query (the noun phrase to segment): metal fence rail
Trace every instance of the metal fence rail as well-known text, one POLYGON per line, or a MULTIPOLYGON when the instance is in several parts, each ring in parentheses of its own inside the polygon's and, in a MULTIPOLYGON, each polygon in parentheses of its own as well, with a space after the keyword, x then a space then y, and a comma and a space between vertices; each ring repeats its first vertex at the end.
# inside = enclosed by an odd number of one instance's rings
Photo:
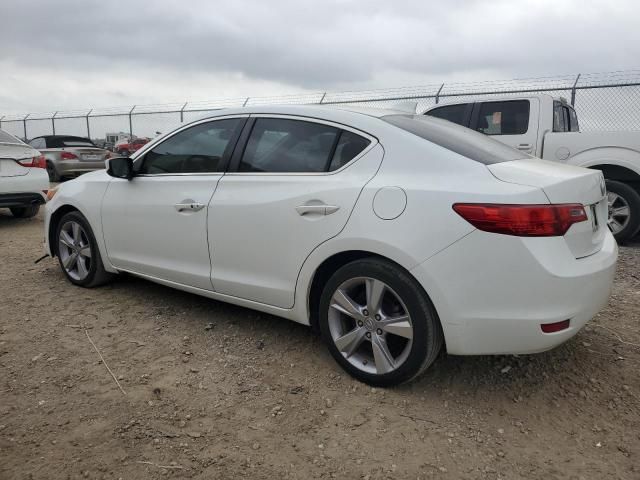
POLYGON ((0 128, 24 139, 50 134, 64 134, 85 136, 96 139, 104 139, 107 132, 122 133, 130 136, 153 137, 159 132, 169 131, 183 123, 204 117, 222 108, 277 104, 354 104, 379 107, 389 107, 402 101, 412 101, 417 103, 417 111, 421 112, 436 104, 462 100, 469 101, 482 97, 519 95, 537 93, 546 93, 567 98, 578 112, 582 130, 640 130, 640 70, 533 78, 516 80, 434 84, 421 86, 361 91, 307 93, 303 94, 265 97, 228 98, 202 102, 188 102, 177 104, 151 105, 136 105, 123 107, 86 109, 81 111, 60 111, 19 115, 0 115, 0 128))

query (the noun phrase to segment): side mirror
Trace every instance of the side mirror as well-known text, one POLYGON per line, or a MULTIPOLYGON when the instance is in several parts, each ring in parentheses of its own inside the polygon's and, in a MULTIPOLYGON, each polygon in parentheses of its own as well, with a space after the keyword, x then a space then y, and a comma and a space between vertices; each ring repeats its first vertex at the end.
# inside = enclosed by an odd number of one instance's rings
POLYGON ((133 162, 131 158, 127 157, 115 157, 106 160, 107 174, 115 178, 120 178, 130 180, 133 178, 133 162))

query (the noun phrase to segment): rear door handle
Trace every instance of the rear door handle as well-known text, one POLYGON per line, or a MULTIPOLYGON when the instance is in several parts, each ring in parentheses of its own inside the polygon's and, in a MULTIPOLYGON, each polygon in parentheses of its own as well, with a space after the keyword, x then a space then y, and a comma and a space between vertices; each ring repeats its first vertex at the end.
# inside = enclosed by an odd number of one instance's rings
POLYGON ((205 206, 204 204, 190 200, 186 200, 181 203, 175 204, 175 208, 178 212, 191 211, 198 211, 204 208, 205 206))
POLYGON ((329 215, 339 210, 339 206, 328 205, 323 204, 319 205, 301 205, 295 208, 299 215, 303 216, 308 214, 329 215))
POLYGON ((524 151, 529 153, 533 150, 533 146, 530 144, 519 144, 517 147, 518 150, 524 151))

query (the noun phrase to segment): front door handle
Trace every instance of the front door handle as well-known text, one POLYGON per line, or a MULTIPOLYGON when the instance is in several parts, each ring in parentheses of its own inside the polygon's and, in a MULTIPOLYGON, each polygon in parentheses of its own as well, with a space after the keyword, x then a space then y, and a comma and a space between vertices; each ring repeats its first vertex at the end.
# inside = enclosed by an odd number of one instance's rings
POLYGON ((339 210, 338 206, 321 204, 319 205, 302 205, 295 207, 298 214, 302 216, 309 214, 324 215, 329 215, 339 210))
POLYGON ((190 200, 186 200, 181 203, 175 204, 175 208, 178 212, 193 211, 198 211, 204 208, 205 206, 204 204, 190 200))
POLYGON ((533 149, 533 146, 530 144, 519 144, 518 146, 517 144, 517 149, 528 153, 531 153, 533 149))

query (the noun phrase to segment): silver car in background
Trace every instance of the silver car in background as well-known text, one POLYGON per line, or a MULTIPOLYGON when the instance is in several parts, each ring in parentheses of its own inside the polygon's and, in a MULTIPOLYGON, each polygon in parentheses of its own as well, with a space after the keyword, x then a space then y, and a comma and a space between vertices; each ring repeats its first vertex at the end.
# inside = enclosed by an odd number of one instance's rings
POLYGON ((45 156, 47 173, 51 182, 59 181, 64 177, 74 177, 87 172, 105 168, 105 160, 111 157, 110 152, 95 145, 90 139, 81 137, 64 135, 50 135, 33 138, 28 144, 38 150, 45 156))

